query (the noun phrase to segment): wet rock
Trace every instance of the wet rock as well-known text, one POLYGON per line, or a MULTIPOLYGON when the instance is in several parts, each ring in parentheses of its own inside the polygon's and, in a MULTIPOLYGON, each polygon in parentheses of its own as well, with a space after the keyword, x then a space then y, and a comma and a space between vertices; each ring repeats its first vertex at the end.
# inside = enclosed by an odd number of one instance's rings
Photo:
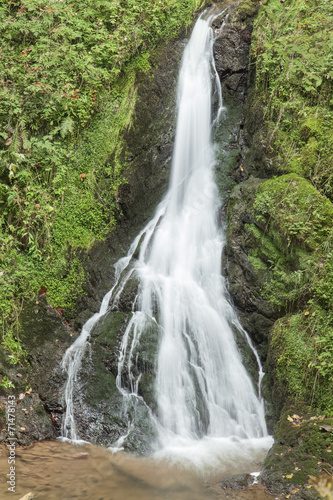
POLYGON ((0 397, 0 441, 6 441, 10 438, 15 440, 15 445, 27 446, 36 441, 40 441, 46 439, 55 439, 57 434, 49 414, 46 411, 43 403, 37 393, 22 393, 16 396, 13 415, 13 426, 8 428, 8 421, 6 415, 8 397, 0 397))
MULTIPOLYGON (((77 379, 74 396, 75 418, 78 433, 81 439, 85 439, 104 446, 115 446, 118 439, 128 433, 126 440, 126 450, 139 454, 147 454, 151 449, 152 444, 156 438, 156 429, 153 422, 151 411, 157 410, 154 391, 155 379, 155 362, 159 339, 159 334, 156 323, 147 321, 147 325, 132 354, 131 361, 132 365, 131 374, 135 377, 140 377, 138 388, 139 397, 129 396, 133 391, 132 381, 129 377, 126 366, 121 374, 121 384, 123 392, 128 393, 127 400, 117 387, 116 380, 118 374, 118 360, 123 336, 132 316, 121 311, 110 311, 101 318, 91 333, 91 340, 82 363, 77 379), (135 421, 135 426, 130 425, 135 421)), ((125 364, 128 360, 129 348, 125 354, 125 364)), ((131 340, 131 330, 128 336, 131 340)))
POLYGON ((216 19, 213 24, 217 38, 214 44, 214 53, 216 68, 221 81, 223 97, 226 104, 244 100, 246 95, 249 65, 249 54, 251 39, 253 28, 253 20, 259 8, 259 2, 255 0, 253 1, 245 1, 240 4, 230 5, 223 14, 223 18, 216 19))
POLYGON ((229 289, 235 304, 240 310, 240 319, 244 327, 258 343, 263 344, 263 348, 267 353, 267 335, 274 321, 280 316, 281 312, 272 306, 262 295, 262 291, 266 276, 264 271, 255 270, 249 258, 249 253, 256 247, 257 243, 246 225, 253 220, 253 204, 257 190, 263 180, 252 178, 238 185, 233 191, 229 199, 228 208, 227 246, 223 258, 229 285, 229 289))
POLYGON ((216 68, 222 84, 222 91, 225 102, 236 99, 242 99, 247 83, 247 77, 249 58, 249 40, 244 36, 246 32, 249 36, 252 30, 250 26, 245 27, 237 25, 227 24, 222 30, 220 35, 215 42, 214 47, 214 52, 216 64, 216 68))
MULTIPOLYGON (((257 343, 262 343, 268 336, 274 323, 274 319, 263 315, 258 312, 254 312, 250 313, 240 312, 239 315, 240 320, 244 328, 257 343)), ((267 351, 261 353, 265 358, 267 354, 267 351)))
POLYGON ((220 484, 221 488, 225 489, 238 490, 243 489, 252 484, 254 479, 253 478, 250 474, 239 474, 227 477, 220 481, 220 484))
MULTIPOLYGON (((61 398, 61 389, 65 380, 60 367, 60 363, 64 352, 71 344, 73 340, 71 332, 65 325, 60 315, 48 306, 44 298, 37 303, 33 301, 26 303, 20 317, 22 328, 21 339, 23 347, 28 353, 28 367, 14 367, 15 373, 20 372, 21 377, 17 377, 15 381, 15 388, 10 391, 16 396, 15 415, 15 435, 18 444, 25 445, 45 439, 54 439, 58 434, 63 409, 60 402, 61 398)), ((3 395, 0 399, 0 405, 4 410, 8 395, 3 395)), ((1 434, 0 440, 8 438, 7 432, 1 434)), ((5 418, 1 423, 5 429, 5 418)))
MULTIPOLYGON (((135 274, 135 270, 131 276, 126 283, 124 287, 121 287, 121 277, 120 280, 120 286, 114 292, 116 297, 118 295, 115 305, 112 307, 126 313, 130 313, 132 311, 133 305, 137 296, 140 282, 139 278, 135 274)), ((128 273, 128 270, 125 270, 124 274, 128 273)))

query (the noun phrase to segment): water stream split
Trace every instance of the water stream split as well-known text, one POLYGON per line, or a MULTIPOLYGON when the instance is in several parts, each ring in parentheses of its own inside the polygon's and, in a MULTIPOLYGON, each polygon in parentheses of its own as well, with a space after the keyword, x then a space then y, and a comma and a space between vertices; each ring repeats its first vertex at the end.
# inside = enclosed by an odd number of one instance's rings
POLYGON ((63 438, 79 442, 80 437, 76 428, 73 398, 76 380, 92 329, 107 310, 115 307, 128 280, 135 276, 140 283, 130 319, 122 340, 118 362, 117 387, 123 398, 124 414, 128 416, 126 433, 114 442, 110 436, 110 446, 114 451, 122 449, 129 434, 135 430, 135 407, 138 401, 147 406, 147 414, 157 434, 152 447, 156 458, 200 468, 223 468, 260 459, 273 442, 267 432, 264 415, 264 405, 260 392, 262 371, 259 358, 248 336, 242 329, 229 299, 225 281, 221 274, 221 257, 225 236, 218 223, 218 213, 221 203, 214 177, 214 156, 213 127, 217 126, 223 110, 221 89, 213 58, 214 33, 210 26, 216 11, 206 11, 198 20, 184 52, 178 84, 178 116, 170 186, 168 193, 157 209, 154 217, 135 239, 127 255, 116 263, 116 279, 113 287, 104 298, 100 311, 85 324, 81 334, 65 354, 62 362, 67 378, 64 394, 66 408, 62 429, 63 438), (155 391, 156 407, 151 408, 144 402, 139 390, 142 373, 137 362, 137 353, 143 338, 153 330, 158 337, 159 347, 157 356, 155 391), (258 362, 258 380, 254 383, 243 364, 234 336, 235 329, 245 337, 258 362))

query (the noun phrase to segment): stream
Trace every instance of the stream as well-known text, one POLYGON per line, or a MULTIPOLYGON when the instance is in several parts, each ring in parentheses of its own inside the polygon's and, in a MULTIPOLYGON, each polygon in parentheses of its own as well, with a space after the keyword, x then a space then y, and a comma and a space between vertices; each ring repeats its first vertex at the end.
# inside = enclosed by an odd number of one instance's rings
MULTIPOLYGON (((5 474, 0 475, 0 498, 18 500, 31 491, 36 500, 189 500, 225 500, 234 498, 238 500, 274 500, 272 496, 267 493, 261 485, 250 486, 242 491, 223 490, 213 477, 203 478, 187 470, 148 458, 137 458, 122 452, 113 454, 104 448, 89 444, 77 446, 59 442, 43 442, 24 449, 17 450, 17 476, 15 493, 8 491, 5 474)), ((0 447, 0 470, 4 473, 8 468, 6 447, 0 447)))

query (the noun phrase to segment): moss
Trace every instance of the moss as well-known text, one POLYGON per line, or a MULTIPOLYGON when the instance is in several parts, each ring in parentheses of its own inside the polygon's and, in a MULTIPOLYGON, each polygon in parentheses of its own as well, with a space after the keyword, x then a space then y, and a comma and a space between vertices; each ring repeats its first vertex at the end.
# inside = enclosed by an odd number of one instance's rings
MULTIPOLYGON (((271 389, 274 403, 278 411, 287 399, 294 401, 302 400, 321 411, 333 411, 331 396, 333 389, 333 354, 332 350, 333 318, 331 310, 333 302, 333 260, 331 251, 332 237, 333 206, 329 199, 319 193, 313 185, 303 178, 293 173, 263 182, 254 182, 250 179, 233 190, 228 207, 229 224, 228 231, 228 252, 236 253, 235 244, 245 249, 248 263, 244 262, 243 253, 238 257, 242 259, 242 269, 248 276, 255 275, 254 294, 259 286, 262 297, 269 301, 282 317, 275 324, 270 335, 266 373, 268 372, 267 384, 271 389)), ((229 265, 229 280, 232 292, 244 282, 234 270, 234 265, 229 265)), ((253 300, 246 297, 252 306, 253 300)))
POLYGON ((286 397, 291 397, 295 400, 302 400, 321 411, 333 412, 333 405, 331 396, 333 389, 332 323, 325 310, 313 305, 310 309, 298 314, 285 317, 278 321, 272 330, 268 357, 271 375, 274 373, 274 391, 277 404, 281 406, 286 397))
POLYGON ((282 235, 289 246, 293 238, 296 238, 299 242, 313 250, 319 247, 317 246, 331 235, 333 227, 333 206, 331 202, 317 191, 312 184, 295 174, 289 174, 267 181, 261 185, 254 204, 254 209, 258 218, 265 217, 267 229, 272 220, 272 222, 282 235))
POLYGON ((104 316, 95 328, 94 327, 93 337, 98 345, 100 344, 106 348, 111 352, 114 352, 121 336, 121 332, 123 332, 131 316, 122 312, 114 312, 104 316))
POLYGON ((45 411, 43 406, 41 405, 37 405, 35 408, 36 413, 40 416, 41 416, 45 415, 45 411))
POLYGON ((261 286, 263 296, 279 307, 281 313, 287 312, 292 313, 277 321, 271 333, 268 355, 268 362, 274 397, 278 407, 282 406, 285 399, 303 400, 317 408, 327 411, 333 410, 330 395, 333 389, 331 344, 333 320, 330 310, 332 303, 332 255, 326 251, 332 244, 333 207, 330 201, 316 190, 314 186, 296 174, 288 174, 260 184, 255 193, 251 216, 253 223, 244 225, 251 235, 252 241, 248 255, 261 286))
POLYGON ((276 441, 265 460, 263 477, 265 482, 273 489, 288 493, 298 493, 302 499, 319 498, 313 489, 308 487, 309 476, 318 476, 330 470, 333 464, 331 449, 331 434, 323 429, 332 425, 332 419, 316 414, 310 406, 301 403, 285 407, 275 430, 276 441))
POLYGON ((260 280, 266 277, 262 290, 265 297, 274 303, 287 310, 293 310, 298 306, 302 307, 314 294, 325 268, 329 269, 330 260, 327 255, 327 249, 332 245, 333 229, 333 206, 329 199, 318 192, 315 187, 306 180, 296 174, 288 174, 262 183, 256 192, 252 207, 251 223, 246 225, 247 230, 251 233, 253 240, 249 254, 250 259, 260 280))
POLYGON ((259 9, 260 4, 259 1, 253 0, 243 0, 240 5, 236 12, 236 19, 239 21, 244 21, 245 19, 254 17, 257 13, 259 9))

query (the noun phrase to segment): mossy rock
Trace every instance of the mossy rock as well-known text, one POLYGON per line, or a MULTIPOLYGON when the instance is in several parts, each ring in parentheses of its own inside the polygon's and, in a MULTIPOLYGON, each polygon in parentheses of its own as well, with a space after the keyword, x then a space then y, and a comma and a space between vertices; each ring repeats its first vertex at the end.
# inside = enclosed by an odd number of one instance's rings
POLYGON ((333 464, 331 449, 332 439, 333 419, 316 415, 312 408, 300 403, 285 407, 275 430, 275 442, 264 462, 264 469, 261 477, 263 482, 272 492, 277 493, 293 494, 293 498, 310 500, 320 497, 308 483, 310 476, 318 476, 330 470, 333 464))
POLYGON ((333 389, 332 360, 332 327, 325 310, 312 306, 309 310, 305 310, 296 315, 288 315, 276 322, 271 332, 267 362, 272 386, 273 397, 277 407, 281 408, 287 398, 304 401, 321 411, 333 411, 332 396, 333 389))
POLYGON ((244 326, 258 344, 262 344, 263 353, 267 351, 267 338, 268 332, 274 320, 280 316, 279 308, 271 304, 263 295, 263 290, 267 277, 268 272, 266 268, 260 274, 249 257, 257 249, 258 244, 248 227, 254 222, 253 205, 258 190, 263 181, 259 179, 251 178, 234 187, 229 199, 228 209, 227 246, 223 257, 227 265, 226 271, 230 292, 235 304, 240 310, 240 317, 244 326))
POLYGON ((255 214, 258 221, 264 219, 266 233, 273 225, 279 232, 282 240, 289 246, 293 242, 303 246, 310 251, 317 249, 319 245, 324 243, 332 231, 333 225, 333 204, 324 196, 308 181, 296 174, 288 174, 265 182, 260 187, 254 205, 255 214))
POLYGON ((324 245, 329 246, 333 236, 333 205, 326 197, 321 195, 308 181, 295 174, 289 174, 265 182, 258 188, 249 213, 246 229, 252 236, 253 240, 248 253, 264 297, 270 301, 272 305, 280 309, 280 315, 303 305, 310 299, 313 292, 314 276, 314 269, 318 272, 327 256, 324 250, 324 245))

